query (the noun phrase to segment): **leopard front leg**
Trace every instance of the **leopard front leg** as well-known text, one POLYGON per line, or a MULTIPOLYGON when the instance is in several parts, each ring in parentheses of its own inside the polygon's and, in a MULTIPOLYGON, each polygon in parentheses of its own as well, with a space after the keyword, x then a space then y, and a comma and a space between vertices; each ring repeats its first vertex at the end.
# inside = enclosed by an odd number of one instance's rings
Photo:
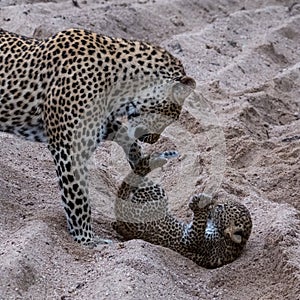
MULTIPOLYGON (((128 161, 133 171, 138 174, 138 169, 142 168, 142 175, 147 170, 146 165, 150 168, 144 176, 149 172, 154 169, 162 166, 166 163, 168 159, 179 156, 177 151, 167 151, 160 153, 154 153, 153 155, 149 156, 144 155, 141 147, 139 144, 138 139, 133 138, 128 135, 128 128, 126 125, 115 119, 114 115, 110 115, 103 126, 103 140, 116 142, 120 146, 121 146, 126 155, 128 161)), ((149 138, 152 137, 150 133, 149 138)))
POLYGON ((139 144, 137 139, 129 137, 128 130, 127 126, 115 118, 112 113, 106 120, 102 127, 102 139, 106 141, 113 141, 117 143, 122 148, 125 153, 126 157, 132 168, 135 166, 142 157, 142 150, 139 144))
POLYGON ((92 228, 91 215, 91 211, 88 182, 88 171, 87 164, 99 141, 100 132, 101 116, 91 105, 82 105, 82 114, 78 115, 78 108, 70 111, 57 108, 54 104, 58 102, 50 98, 48 104, 45 108, 44 118, 48 139, 48 147, 53 157, 55 164, 61 192, 61 196, 67 220, 69 230, 75 241, 87 245, 93 246, 101 242, 108 242, 108 240, 103 240, 95 236, 92 228))
POLYGON ((49 149, 54 159, 55 165, 60 187, 62 200, 67 220, 69 231, 76 241, 84 244, 89 243, 93 240, 94 236, 91 224, 91 211, 88 194, 87 177, 87 167, 82 163, 82 159, 78 163, 73 153, 70 146, 62 143, 61 145, 57 144, 50 144, 49 149))
POLYGON ((51 144, 49 147, 55 162, 57 175, 58 177, 62 200, 67 220, 68 228, 75 241, 85 245, 94 246, 99 243, 107 243, 111 241, 95 237, 92 227, 91 220, 91 210, 88 183, 88 170, 86 165, 88 157, 81 154, 75 154, 76 152, 68 144, 51 144))

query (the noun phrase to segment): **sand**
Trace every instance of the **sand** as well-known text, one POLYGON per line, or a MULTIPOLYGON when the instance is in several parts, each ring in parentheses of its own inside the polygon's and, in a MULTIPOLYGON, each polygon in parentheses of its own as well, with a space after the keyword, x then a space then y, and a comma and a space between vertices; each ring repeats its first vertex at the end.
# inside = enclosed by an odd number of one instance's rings
POLYGON ((79 27, 109 35, 146 40, 163 46, 182 60, 189 75, 197 80, 197 95, 188 99, 180 119, 166 130, 159 142, 147 150, 160 150, 177 149, 181 156, 153 173, 153 177, 166 189, 170 199, 170 209, 180 218, 190 221, 191 213, 187 207, 188 199, 193 193, 201 191, 215 192, 222 198, 231 197, 244 203, 252 213, 253 231, 243 255, 233 263, 214 270, 204 269, 173 251, 138 240, 123 242, 110 226, 114 219, 113 202, 118 186, 129 170, 122 151, 114 143, 106 143, 97 150, 90 163, 91 191, 94 227, 97 234, 113 240, 113 245, 102 245, 94 249, 86 249, 73 242, 67 231, 52 159, 45 145, 27 142, 7 134, 0 133, 0 229, 0 299, 224 299, 299 299, 300 289, 300 111, 300 2, 285 0, 266 0, 240 1, 228 0, 178 1, 156 0, 77 1, 1 0, 0 5, 0 27, 26 35, 42 38, 66 28, 79 27), (200 113, 192 106, 195 99, 200 106, 200 113))

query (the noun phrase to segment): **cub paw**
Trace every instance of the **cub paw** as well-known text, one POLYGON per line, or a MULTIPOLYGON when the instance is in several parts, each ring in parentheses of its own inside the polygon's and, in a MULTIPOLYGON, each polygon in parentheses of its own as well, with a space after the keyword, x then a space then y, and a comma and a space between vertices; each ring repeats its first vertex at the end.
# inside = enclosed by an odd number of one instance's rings
POLYGON ((213 204, 214 204, 215 201, 213 199, 211 195, 203 194, 205 193, 199 193, 201 194, 196 194, 192 196, 189 202, 189 208, 193 211, 194 211, 205 208, 210 205, 213 204))

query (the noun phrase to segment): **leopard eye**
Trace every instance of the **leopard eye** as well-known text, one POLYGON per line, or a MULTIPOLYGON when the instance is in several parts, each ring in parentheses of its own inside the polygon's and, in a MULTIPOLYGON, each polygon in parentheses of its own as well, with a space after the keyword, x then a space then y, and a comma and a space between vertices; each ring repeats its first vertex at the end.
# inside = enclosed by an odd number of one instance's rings
POLYGON ((137 109, 137 108, 133 103, 129 103, 128 107, 127 105, 126 107, 126 111, 128 119, 129 120, 135 117, 138 117, 140 114, 137 109))

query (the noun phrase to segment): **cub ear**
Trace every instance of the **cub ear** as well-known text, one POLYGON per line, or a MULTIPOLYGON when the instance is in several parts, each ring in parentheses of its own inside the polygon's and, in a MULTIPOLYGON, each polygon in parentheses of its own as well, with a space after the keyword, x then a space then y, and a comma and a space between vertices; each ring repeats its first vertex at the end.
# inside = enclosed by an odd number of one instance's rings
POLYGON ((175 82, 172 88, 173 99, 180 103, 181 104, 183 104, 184 101, 191 93, 196 87, 196 83, 194 79, 190 77, 186 76, 185 76, 181 78, 179 82, 175 82))

